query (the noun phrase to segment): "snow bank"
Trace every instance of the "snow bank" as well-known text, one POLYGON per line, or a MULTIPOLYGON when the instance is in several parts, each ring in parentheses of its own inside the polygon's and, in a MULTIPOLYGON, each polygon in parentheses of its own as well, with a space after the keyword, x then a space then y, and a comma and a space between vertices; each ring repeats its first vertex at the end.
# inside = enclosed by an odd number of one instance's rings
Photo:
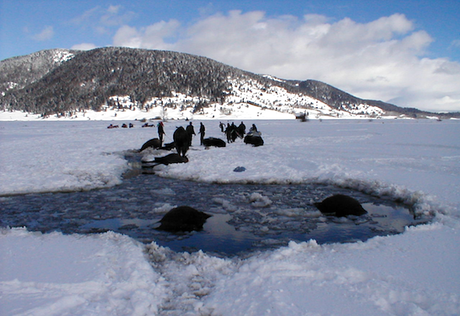
POLYGON ((459 248, 460 236, 456 230, 436 224, 407 229, 405 234, 388 237, 377 237, 365 243, 324 245, 320 246, 314 241, 299 244, 291 242, 289 246, 273 252, 267 252, 245 261, 234 275, 222 278, 217 283, 211 295, 206 298, 205 305, 218 314, 231 315, 409 315, 457 315, 460 311, 460 271, 456 268, 460 261, 460 252, 451 250, 459 248), (427 249, 434 251, 429 254, 431 259, 427 260, 427 249))
POLYGON ((145 259, 142 245, 127 236, 111 233, 93 236, 65 235, 54 233, 43 235, 39 233, 30 233, 19 227, 18 229, 2 229, 0 235, 0 251, 1 255, 0 284, 1 294, 0 315, 151 315, 158 312, 158 306, 165 297, 167 292, 165 280, 159 275, 145 259))

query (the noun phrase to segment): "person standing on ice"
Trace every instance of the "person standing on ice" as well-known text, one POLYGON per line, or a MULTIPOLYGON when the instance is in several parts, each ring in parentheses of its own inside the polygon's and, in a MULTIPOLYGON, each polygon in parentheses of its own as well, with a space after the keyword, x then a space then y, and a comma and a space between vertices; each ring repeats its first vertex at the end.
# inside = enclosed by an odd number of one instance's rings
POLYGON ((186 131, 187 133, 189 146, 192 146, 192 135, 196 135, 194 129, 194 125, 193 127, 192 122, 190 122, 190 124, 186 127, 186 131))
POLYGON ((160 141, 160 147, 163 146, 163 141, 165 133, 164 130, 163 122, 160 121, 159 125, 158 123, 158 134, 160 141))
POLYGON ((201 121, 200 123, 200 132, 199 130, 200 138, 200 145, 203 145, 203 140, 205 136, 205 127, 201 121))

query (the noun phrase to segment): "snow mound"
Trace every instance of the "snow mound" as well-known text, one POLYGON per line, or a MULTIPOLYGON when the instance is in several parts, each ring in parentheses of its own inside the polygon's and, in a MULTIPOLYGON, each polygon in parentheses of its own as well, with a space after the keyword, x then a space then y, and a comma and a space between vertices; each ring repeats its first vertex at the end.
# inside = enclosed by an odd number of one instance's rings
POLYGON ((143 246, 129 237, 110 232, 99 235, 63 235, 59 233, 42 234, 28 232, 22 228, 2 229, 0 236, 0 252, 2 256, 2 268, 0 272, 1 303, 0 314, 55 315, 69 314, 78 315, 116 315, 134 315, 154 314, 158 312, 158 307, 166 295, 166 283, 145 259, 143 246))

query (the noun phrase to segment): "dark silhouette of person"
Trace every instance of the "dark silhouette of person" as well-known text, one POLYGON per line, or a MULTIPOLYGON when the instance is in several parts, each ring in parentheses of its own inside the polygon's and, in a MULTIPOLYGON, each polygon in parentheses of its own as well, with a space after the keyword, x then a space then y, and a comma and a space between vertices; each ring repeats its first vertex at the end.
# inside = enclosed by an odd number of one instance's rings
POLYGON ((252 124, 252 127, 251 127, 249 132, 252 133, 257 132, 258 131, 256 125, 254 124, 252 124))
POLYGON ((245 136, 246 132, 246 127, 244 123, 242 122, 241 122, 237 129, 239 135, 238 136, 242 138, 245 136))
POLYGON ((187 127, 186 126, 186 130, 188 137, 188 142, 189 146, 192 146, 192 135, 196 135, 194 130, 194 126, 193 126, 191 121, 187 127))
POLYGON ((199 132, 200 136, 200 145, 203 145, 203 140, 205 136, 205 127, 201 121, 200 123, 200 128, 199 132))
POLYGON ((160 141, 160 148, 163 145, 163 141, 165 133, 164 130, 163 122, 160 121, 159 125, 158 123, 158 134, 160 141))
POLYGON ((231 123, 227 123, 227 128, 226 126, 225 132, 227 140, 227 143, 230 143, 231 142, 231 138, 232 128, 230 124, 231 123))

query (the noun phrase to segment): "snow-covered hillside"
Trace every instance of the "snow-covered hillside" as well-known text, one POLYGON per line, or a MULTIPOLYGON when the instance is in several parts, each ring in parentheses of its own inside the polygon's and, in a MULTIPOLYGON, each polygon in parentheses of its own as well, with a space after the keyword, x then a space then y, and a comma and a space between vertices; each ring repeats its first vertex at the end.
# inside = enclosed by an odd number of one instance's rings
POLYGON ((265 116, 262 112, 268 109, 280 113, 281 118, 286 114, 294 115, 300 113, 308 114, 309 118, 330 117, 342 118, 357 117, 375 118, 379 117, 404 115, 414 118, 426 117, 429 113, 404 108, 378 101, 360 99, 325 83, 313 80, 298 81, 282 79, 267 75, 259 75, 235 68, 204 57, 175 52, 111 47, 84 51, 52 50, 0 61, 0 109, 7 111, 23 111, 47 117, 57 115, 63 117, 76 117, 89 110, 99 111, 116 110, 146 111, 145 118, 159 116, 169 119, 177 119, 195 116, 214 118, 233 117, 256 118, 265 116), (251 106, 259 107, 259 111, 245 110, 251 106))
MULTIPOLYGON (((44 116, 27 113, 22 113, 18 111, 6 111, 0 112, 0 120, 22 120, 32 117, 39 119, 70 119, 85 120, 89 119, 104 120, 140 120, 159 119, 170 120, 193 119, 205 120, 214 119, 224 120, 253 119, 293 119, 300 114, 305 114, 310 119, 337 118, 380 118, 385 112, 377 107, 364 104, 350 106, 346 109, 340 110, 335 109, 324 103, 307 95, 289 92, 284 87, 263 85, 258 81, 247 77, 243 79, 227 79, 230 88, 224 102, 212 102, 209 98, 193 97, 174 91, 172 96, 159 98, 157 97, 147 100, 144 104, 134 101, 127 95, 120 96, 116 95, 108 97, 110 105, 103 105, 101 111, 86 110, 65 112, 60 115, 44 116)), ((387 116, 388 119, 396 116, 387 116)))

